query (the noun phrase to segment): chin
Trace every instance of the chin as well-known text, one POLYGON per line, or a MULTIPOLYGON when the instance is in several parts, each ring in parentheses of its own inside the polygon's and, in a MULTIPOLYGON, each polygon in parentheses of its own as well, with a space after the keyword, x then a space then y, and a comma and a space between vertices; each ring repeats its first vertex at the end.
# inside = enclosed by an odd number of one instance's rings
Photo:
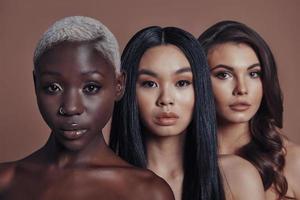
POLYGON ((155 130, 151 131, 153 136, 158 137, 172 137, 181 135, 184 131, 183 131, 180 129, 176 127, 168 126, 164 126, 166 127, 157 127, 155 130))
POLYGON ((81 151, 83 149, 87 146, 84 142, 85 141, 79 140, 68 140, 62 139, 60 138, 58 142, 64 151, 75 152, 73 153, 81 151))
POLYGON ((252 116, 228 116, 224 119, 223 117, 222 121, 226 123, 226 122, 229 123, 235 124, 240 123, 247 123, 251 120, 252 116))
POLYGON ((218 116, 218 121, 229 124, 247 123, 251 120, 254 115, 251 113, 230 113, 220 116, 218 116))
POLYGON ((246 119, 240 118, 242 119, 234 119, 229 122, 237 124, 244 123, 249 123, 250 119, 246 119))

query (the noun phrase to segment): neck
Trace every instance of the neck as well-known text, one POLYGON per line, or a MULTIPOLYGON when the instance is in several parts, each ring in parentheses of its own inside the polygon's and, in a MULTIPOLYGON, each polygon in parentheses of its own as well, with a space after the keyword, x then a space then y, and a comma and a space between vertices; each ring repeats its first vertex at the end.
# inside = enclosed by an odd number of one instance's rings
POLYGON ((249 122, 244 122, 246 123, 227 123, 219 124, 218 127, 218 138, 219 154, 235 154, 241 147, 250 142, 251 138, 250 128, 249 126, 249 122))
POLYGON ((147 168, 149 169, 165 180, 171 187, 176 199, 181 199, 183 178, 184 176, 183 167, 184 147, 185 133, 176 136, 156 137, 147 138, 146 147, 147 145, 147 152, 148 164, 147 168))
POLYGON ((172 174, 174 172, 182 172, 183 170, 183 157, 184 139, 184 134, 182 134, 178 136, 162 137, 151 137, 147 138, 147 148, 148 168, 164 176, 172 174), (171 165, 169 164, 172 163, 171 165))
POLYGON ((183 158, 184 138, 184 134, 178 136, 164 137, 151 137, 147 138, 147 144, 146 142, 147 148, 148 168, 155 172, 163 177, 167 176, 168 177, 179 173, 182 174, 183 170, 183 158))
POLYGON ((74 166, 78 165, 97 164, 101 163, 102 157, 105 153, 109 153, 109 150, 104 141, 103 136, 99 134, 99 137, 94 139, 93 141, 81 149, 77 150, 71 150, 64 147, 57 141, 52 132, 45 146, 42 149, 41 155, 47 162, 52 164, 57 167, 61 168, 74 166))

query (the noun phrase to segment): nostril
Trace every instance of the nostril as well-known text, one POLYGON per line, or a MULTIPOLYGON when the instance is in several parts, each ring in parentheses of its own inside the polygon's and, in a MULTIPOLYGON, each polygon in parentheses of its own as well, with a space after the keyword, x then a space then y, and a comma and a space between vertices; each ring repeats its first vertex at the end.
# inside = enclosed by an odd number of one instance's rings
POLYGON ((164 89, 166 90, 161 91, 161 93, 157 100, 157 105, 160 106, 165 106, 172 105, 174 104, 174 100, 175 100, 169 91, 170 90, 164 89))
POLYGON ((62 104, 59 110, 59 114, 65 116, 79 115, 80 114, 83 112, 83 100, 80 94, 76 88, 68 90, 64 94, 62 104))
POLYGON ((157 105, 158 104, 160 106, 174 105, 174 102, 172 101, 158 101, 157 105))
POLYGON ((244 95, 248 94, 247 90, 234 90, 233 93, 233 95, 244 95))
POLYGON ((83 107, 80 105, 64 105, 60 107, 58 111, 58 114, 62 116, 67 116, 78 115, 82 114, 83 110, 83 107))

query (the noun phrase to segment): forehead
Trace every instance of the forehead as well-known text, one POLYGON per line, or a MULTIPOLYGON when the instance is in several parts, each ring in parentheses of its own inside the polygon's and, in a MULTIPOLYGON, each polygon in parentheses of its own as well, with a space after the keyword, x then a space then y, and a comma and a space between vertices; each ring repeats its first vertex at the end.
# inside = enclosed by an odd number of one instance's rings
POLYGON ((139 69, 150 69, 154 71, 160 72, 165 71, 174 71, 178 70, 181 68, 191 67, 190 66, 189 62, 184 54, 179 48, 174 45, 173 45, 167 44, 169 45, 162 45, 154 47, 151 48, 146 51, 142 57, 139 64, 139 69))
POLYGON ((227 43, 219 44, 210 49, 208 53, 208 62, 211 68, 217 65, 226 65, 232 67, 249 67, 249 66, 254 64, 259 63, 259 59, 258 59, 256 54, 252 48, 248 45, 244 43, 237 43, 229 42, 227 43))
POLYGON ((61 44, 57 45, 44 53, 41 57, 38 62, 35 70, 38 72, 49 71, 59 73, 68 73, 72 74, 72 72, 76 72, 83 73, 91 71, 99 71, 108 74, 114 73, 114 67, 105 59, 101 53, 95 50, 92 43, 65 42, 61 44))

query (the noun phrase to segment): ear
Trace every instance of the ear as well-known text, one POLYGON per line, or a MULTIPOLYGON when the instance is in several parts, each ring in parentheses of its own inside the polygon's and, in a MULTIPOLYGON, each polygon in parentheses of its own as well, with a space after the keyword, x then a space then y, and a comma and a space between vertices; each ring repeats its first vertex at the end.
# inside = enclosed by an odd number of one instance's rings
POLYGON ((116 75, 116 101, 119 101, 123 96, 125 91, 126 79, 126 73, 123 71, 122 71, 116 75))

